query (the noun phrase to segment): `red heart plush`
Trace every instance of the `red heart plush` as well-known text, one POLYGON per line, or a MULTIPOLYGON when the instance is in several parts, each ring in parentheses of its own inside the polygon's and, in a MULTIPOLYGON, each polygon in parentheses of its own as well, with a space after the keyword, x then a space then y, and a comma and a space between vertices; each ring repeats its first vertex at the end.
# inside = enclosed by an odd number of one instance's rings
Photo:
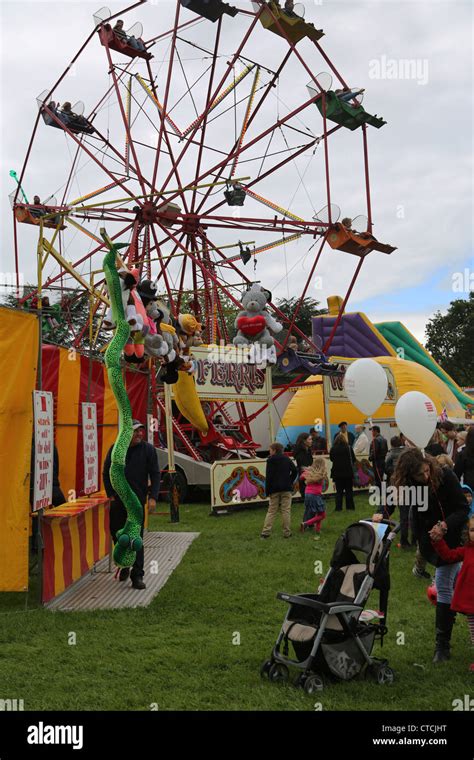
POLYGON ((253 337, 262 332, 263 332, 266 326, 266 321, 264 315, 258 315, 253 317, 242 316, 238 318, 237 323, 238 328, 245 336, 249 336, 253 337))

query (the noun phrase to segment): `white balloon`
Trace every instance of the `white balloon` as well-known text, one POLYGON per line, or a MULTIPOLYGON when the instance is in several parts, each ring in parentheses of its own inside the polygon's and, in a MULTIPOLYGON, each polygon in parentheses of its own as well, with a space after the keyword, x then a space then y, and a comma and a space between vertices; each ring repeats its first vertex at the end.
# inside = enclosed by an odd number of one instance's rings
POLYGON ((388 383, 386 374, 381 365, 369 358, 363 358, 357 360, 350 365, 345 374, 344 379, 344 386, 346 394, 353 405, 360 411, 367 416, 371 416, 380 406, 386 398, 388 383))
POLYGON ((395 418, 400 431, 419 448, 424 448, 428 443, 436 427, 437 419, 437 414, 434 402, 424 393, 417 391, 409 391, 401 396, 398 401, 395 408, 395 418))

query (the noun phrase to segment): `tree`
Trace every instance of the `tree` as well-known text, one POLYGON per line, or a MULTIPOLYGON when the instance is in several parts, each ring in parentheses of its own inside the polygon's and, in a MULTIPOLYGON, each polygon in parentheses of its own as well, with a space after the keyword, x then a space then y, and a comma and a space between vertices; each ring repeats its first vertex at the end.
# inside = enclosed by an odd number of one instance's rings
MULTIPOLYGON (((295 325, 306 335, 311 338, 312 336, 312 317, 317 315, 329 313, 327 308, 319 309, 318 308, 320 302, 310 297, 305 297, 302 302, 295 321, 295 325)), ((278 300, 276 305, 285 315, 290 321, 300 302, 300 297, 296 296, 288 299, 283 298, 278 300)), ((289 327, 289 324, 284 324, 285 329, 289 327)))
POLYGON ((427 341, 426 347, 441 366, 460 385, 465 386, 472 385, 474 381, 474 293, 471 292, 468 299, 457 299, 452 301, 445 316, 438 310, 428 322, 426 328, 427 341))

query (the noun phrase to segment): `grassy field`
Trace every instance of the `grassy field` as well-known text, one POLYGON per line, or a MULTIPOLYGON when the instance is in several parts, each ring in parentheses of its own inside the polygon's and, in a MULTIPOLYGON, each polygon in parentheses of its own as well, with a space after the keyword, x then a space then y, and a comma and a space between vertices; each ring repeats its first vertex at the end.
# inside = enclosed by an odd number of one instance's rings
MULTIPOLYGON (((285 612, 285 605, 275 598, 277 591, 306 592, 316 589, 320 576, 315 575, 314 561, 321 560, 325 574, 335 541, 350 520, 349 513, 334 513, 334 503, 328 499, 328 515, 319 544, 297 531, 303 508, 300 503, 293 506, 293 538, 284 540, 278 523, 271 538, 263 542, 259 536, 264 516, 264 510, 245 511, 218 518, 209 516, 207 505, 193 504, 182 506, 180 524, 171 526, 167 517, 151 516, 151 530, 192 531, 201 532, 161 592, 148 608, 126 611, 52 613, 34 606, 35 585, 33 581, 27 606, 24 594, 3 594, 0 598, 0 666, 1 698, 24 699, 25 710, 150 710, 224 710, 314 710, 314 701, 321 702, 324 710, 452 710, 452 701, 472 691, 472 678, 467 671, 471 656, 465 617, 459 616, 453 633, 454 650, 451 662, 433 667, 434 612, 425 595, 426 582, 412 577, 413 552, 394 548, 391 557, 392 587, 388 619, 389 631, 382 651, 377 643, 373 654, 387 657, 397 676, 391 687, 361 681, 331 684, 315 698, 289 685, 272 684, 259 678, 260 663, 269 655, 285 612), (69 632, 76 632, 76 645, 68 645, 69 632), (241 645, 233 644, 239 632, 241 645)), ((371 514, 364 496, 357 497, 357 518, 371 514)), ((371 606, 378 607, 378 595, 374 594, 371 606)))

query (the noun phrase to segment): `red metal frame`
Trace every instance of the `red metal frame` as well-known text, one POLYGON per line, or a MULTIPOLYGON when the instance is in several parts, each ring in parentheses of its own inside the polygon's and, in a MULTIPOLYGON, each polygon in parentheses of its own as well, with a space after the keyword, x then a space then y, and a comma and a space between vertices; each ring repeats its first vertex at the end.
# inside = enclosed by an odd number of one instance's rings
MULTIPOLYGON (((316 238, 316 227, 330 227, 331 217, 326 225, 312 220, 300 222, 281 215, 241 216, 237 219, 225 213, 214 213, 226 203, 221 197, 214 205, 210 200, 213 184, 198 198, 197 189, 184 190, 203 182, 219 182, 230 165, 265 138, 322 99, 323 138, 312 137, 300 148, 289 150, 287 155, 244 186, 250 188, 278 171, 322 139, 324 146, 324 166, 326 198, 330 216, 331 195, 329 156, 329 137, 342 127, 338 125, 327 129, 325 95, 312 71, 316 68, 308 65, 269 7, 263 3, 257 12, 238 10, 251 21, 235 53, 229 56, 224 73, 219 79, 217 69, 223 26, 222 17, 216 24, 204 106, 176 157, 173 148, 174 133, 167 128, 166 119, 172 103, 178 33, 199 23, 199 17, 181 23, 181 4, 176 0, 174 24, 170 30, 147 40, 147 51, 162 39, 172 37, 164 90, 159 94, 162 107, 157 123, 157 145, 151 146, 136 142, 155 151, 151 177, 145 176, 136 151, 132 125, 128 123, 120 83, 131 67, 133 59, 122 67, 114 65, 107 39, 103 41, 112 84, 90 113, 89 121, 94 121, 101 107, 113 92, 118 103, 124 130, 133 160, 128 166, 141 188, 141 199, 128 186, 128 176, 124 179, 95 156, 84 136, 72 133, 45 105, 44 109, 77 145, 61 202, 62 210, 82 150, 140 208, 160 210, 177 198, 182 210, 176 220, 176 229, 165 227, 157 214, 148 222, 125 204, 113 209, 99 203, 86 213, 78 207, 74 215, 80 219, 102 219, 121 227, 110 235, 111 239, 120 239, 132 230, 134 235, 143 234, 143 245, 134 255, 134 262, 148 277, 152 277, 151 255, 155 252, 158 263, 157 284, 162 280, 174 316, 179 312, 187 277, 191 280, 196 316, 205 320, 209 336, 229 341, 220 294, 229 298, 236 307, 241 306, 233 288, 220 279, 216 267, 224 266, 244 283, 251 284, 251 278, 214 243, 212 229, 225 229, 272 232, 280 235, 298 233, 316 238), (206 141, 210 108, 221 91, 257 26, 262 34, 272 34, 260 27, 259 18, 264 8, 271 14, 288 48, 277 68, 253 107, 247 126, 251 126, 291 57, 295 57, 319 90, 318 94, 272 123, 247 142, 236 140, 228 152, 209 168, 203 168, 204 155, 213 149, 206 141), (183 171, 179 167, 192 144, 198 148, 191 182, 183 183, 183 171), (177 289, 173 287, 170 265, 178 254, 182 256, 177 289), (172 167, 158 183, 158 173, 166 157, 172 167), (199 294, 204 288, 204 315, 198 313, 199 294), (173 245, 171 253, 163 255, 162 248, 167 242, 173 245), (174 177, 177 189, 170 192, 167 188, 174 177), (186 192, 192 193, 189 202, 186 192), (165 237, 159 239, 160 230, 165 237)), ((305 336, 296 326, 296 320, 319 263, 327 239, 323 234, 293 316, 289 321, 274 304, 270 304, 278 317, 287 323, 289 331, 305 339, 315 348, 310 336, 305 336)), ((373 226, 369 174, 367 127, 362 125, 364 173, 369 233, 373 226)), ((329 348, 363 263, 360 258, 324 350, 329 348)), ((48 93, 46 104, 73 64, 100 28, 98 24, 48 93)), ((97 138, 114 157, 125 164, 125 156, 94 125, 97 138)), ((250 438, 250 423, 262 410, 247 416, 243 403, 237 402, 240 422, 250 438)), ((40 117, 38 112, 20 175, 20 184, 24 179, 40 117)), ((313 41, 314 46, 343 87, 347 84, 318 42, 313 41)), ((14 254, 18 288, 20 267, 17 221, 14 219, 14 254)), ((151 91, 158 101, 157 88, 150 61, 145 60, 151 91)), ((105 247, 100 244, 73 264, 78 267, 105 247)), ((140 0, 111 16, 107 22, 143 4, 147 0, 140 0)), ((300 375, 276 392, 275 399, 288 388, 302 384, 300 375)), ((64 276, 61 271, 45 280, 44 289, 64 276)), ((279 348, 286 348, 288 336, 279 348)), ((81 341, 84 330, 75 339, 81 341)))

